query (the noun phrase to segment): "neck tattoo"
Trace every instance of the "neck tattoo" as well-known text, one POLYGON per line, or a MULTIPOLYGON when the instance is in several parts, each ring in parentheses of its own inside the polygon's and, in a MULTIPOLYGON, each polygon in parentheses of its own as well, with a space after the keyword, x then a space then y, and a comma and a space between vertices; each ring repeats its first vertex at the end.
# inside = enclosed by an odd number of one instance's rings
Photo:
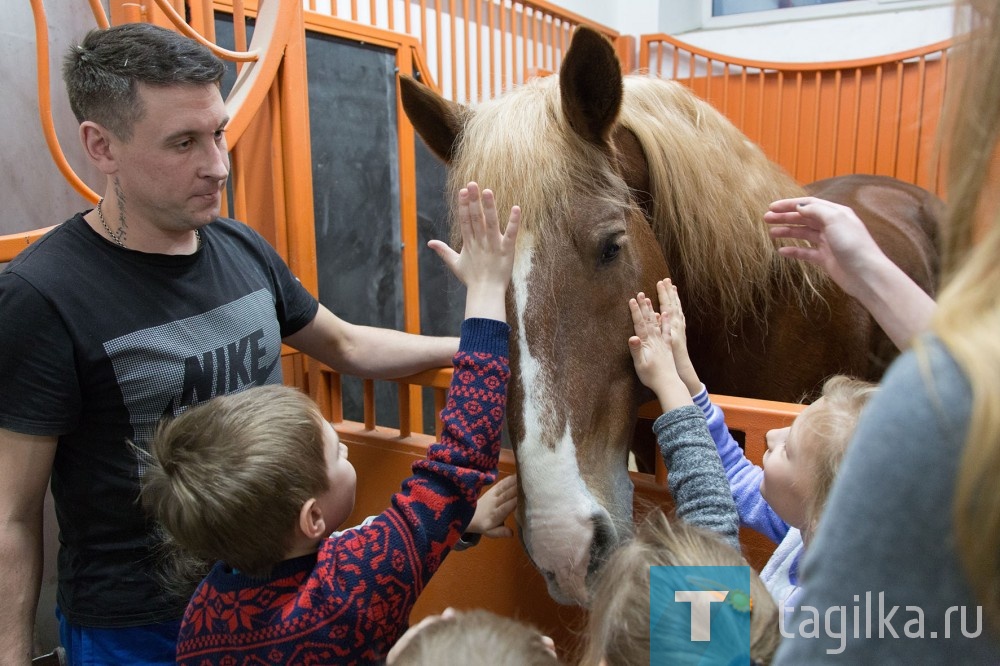
MULTIPOLYGON (((96 208, 99 221, 109 236, 119 247, 127 249, 125 242, 126 230, 123 223, 117 232, 112 231, 106 221, 103 213, 102 206, 104 200, 102 196, 99 200, 96 208)), ((197 247, 201 248, 201 241, 200 230, 196 229, 194 231, 196 239, 197 247)))

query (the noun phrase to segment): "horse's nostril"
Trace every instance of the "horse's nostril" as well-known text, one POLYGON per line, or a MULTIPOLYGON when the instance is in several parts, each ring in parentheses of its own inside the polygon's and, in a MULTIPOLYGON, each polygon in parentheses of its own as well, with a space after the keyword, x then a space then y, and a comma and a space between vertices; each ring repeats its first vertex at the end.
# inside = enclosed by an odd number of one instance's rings
POLYGON ((590 556, 587 573, 588 579, 600 570, 618 545, 618 534, 609 516, 604 512, 593 514, 591 518, 593 525, 593 536, 590 549, 590 556))

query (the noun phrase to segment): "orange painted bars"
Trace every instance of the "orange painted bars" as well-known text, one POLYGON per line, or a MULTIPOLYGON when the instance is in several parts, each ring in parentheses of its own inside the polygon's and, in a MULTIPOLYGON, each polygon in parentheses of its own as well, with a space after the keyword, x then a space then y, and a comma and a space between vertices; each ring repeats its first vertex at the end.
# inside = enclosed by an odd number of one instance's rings
POLYGON ((861 172, 889 175, 941 193, 940 167, 934 161, 936 129, 941 116, 948 50, 953 46, 951 40, 881 57, 823 63, 779 63, 735 58, 700 49, 667 35, 657 34, 642 36, 638 64, 652 75, 680 80, 716 107, 797 180, 805 183, 836 175, 861 172))

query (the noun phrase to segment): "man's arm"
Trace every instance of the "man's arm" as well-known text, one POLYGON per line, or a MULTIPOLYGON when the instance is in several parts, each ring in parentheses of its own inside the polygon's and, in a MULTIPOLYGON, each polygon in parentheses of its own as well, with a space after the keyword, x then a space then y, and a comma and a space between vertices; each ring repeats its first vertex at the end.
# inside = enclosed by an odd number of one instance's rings
POLYGON ((430 368, 450 366, 452 358, 458 349, 458 338, 422 336, 389 329, 351 324, 338 317, 321 304, 315 318, 301 330, 284 339, 285 343, 341 372, 372 379, 390 379, 410 375, 430 368))
POLYGON ((31 661, 33 628, 42 574, 43 551, 42 532, 43 502, 57 444, 57 438, 25 435, 0 428, 0 600, 0 664, 27 664, 31 661))

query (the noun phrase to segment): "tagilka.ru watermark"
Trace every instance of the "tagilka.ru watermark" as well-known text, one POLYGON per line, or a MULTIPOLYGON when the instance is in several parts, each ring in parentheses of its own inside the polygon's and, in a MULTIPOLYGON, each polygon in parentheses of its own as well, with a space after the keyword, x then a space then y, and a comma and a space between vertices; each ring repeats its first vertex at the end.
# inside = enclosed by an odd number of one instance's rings
POLYGON ((750 663, 750 569, 746 566, 693 567, 653 566, 650 570, 650 665, 686 663, 703 664, 750 663))
MULTIPOLYGON (((650 664, 717 664, 750 663, 750 614, 753 602, 750 596, 750 569, 745 566, 687 567, 653 566, 650 570, 650 664)), ((806 605, 799 606, 792 621, 790 611, 779 614, 779 631, 784 639, 822 639, 832 646, 825 649, 827 654, 841 654, 844 650, 848 639, 900 638, 923 639, 978 638, 983 632, 982 607, 951 606, 939 617, 929 618, 921 606, 887 605, 884 592, 868 592, 853 596, 854 604, 820 609, 806 605)))
POLYGON ((934 629, 929 628, 929 621, 922 607, 909 605, 903 606, 886 604, 884 592, 875 593, 868 591, 861 595, 854 595, 852 606, 842 605, 821 609, 806 605, 798 606, 793 622, 788 613, 779 613, 779 629, 783 638, 826 638, 837 642, 837 646, 825 649, 827 654, 839 654, 844 651, 848 639, 875 638, 947 639, 960 636, 970 639, 979 637, 983 630, 982 606, 974 606, 975 628, 969 629, 970 613, 966 606, 951 606, 944 611, 943 623, 934 625, 934 629), (901 622, 902 630, 897 632, 901 622))

